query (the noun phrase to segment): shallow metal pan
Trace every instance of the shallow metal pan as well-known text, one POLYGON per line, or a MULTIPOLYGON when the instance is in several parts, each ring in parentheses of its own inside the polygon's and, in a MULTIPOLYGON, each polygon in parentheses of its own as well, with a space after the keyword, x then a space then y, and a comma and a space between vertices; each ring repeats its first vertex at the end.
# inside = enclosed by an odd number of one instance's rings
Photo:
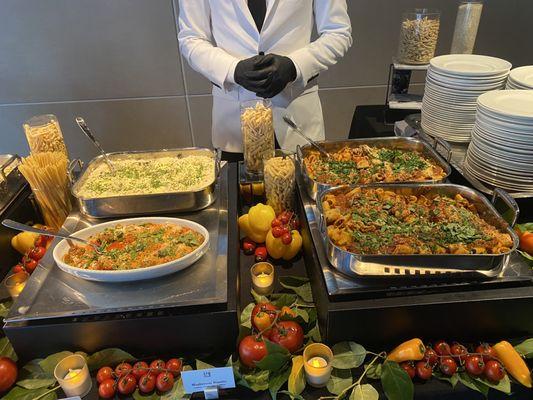
MULTIPOLYGON (((328 152, 334 152, 339 150, 346 146, 353 147, 364 145, 372 146, 382 148, 415 151, 432 160, 443 169, 446 175, 441 180, 418 182, 417 183, 437 183, 444 182, 451 173, 451 168, 447 161, 451 156, 450 147, 445 142, 439 141, 435 143, 435 146, 441 145, 447 153, 445 161, 438 152, 427 143, 417 139, 406 137, 386 137, 384 138, 371 138, 355 139, 339 141, 323 141, 317 142, 328 152)), ((315 201, 322 192, 335 186, 330 184, 322 183, 318 182, 310 177, 303 161, 309 152, 314 149, 310 144, 297 148, 296 156, 306 189, 309 196, 315 201)), ((393 185, 401 183, 415 183, 410 180, 405 182, 383 183, 374 183, 381 185, 393 185)))
POLYGON ((156 151, 140 151, 116 152, 107 154, 111 161, 122 159, 149 159, 172 156, 179 157, 190 155, 204 155, 214 158, 214 180, 209 184, 200 190, 195 191, 163 193, 140 195, 132 195, 95 198, 85 198, 77 194, 80 187, 92 171, 106 159, 101 155, 96 157, 89 162, 77 180, 74 177, 76 168, 81 169, 82 165, 81 160, 73 160, 69 167, 69 176, 72 185, 71 191, 77 202, 81 213, 91 218, 105 218, 138 215, 147 215, 177 212, 190 212, 204 209, 213 203, 216 198, 215 188, 220 167, 220 154, 211 149, 193 147, 178 149, 167 149, 156 151))
MULTIPOLYGON (((320 215, 320 230, 325 246, 327 257, 332 266, 340 271, 349 275, 361 271, 375 271, 377 266, 391 268, 407 268, 413 270, 420 268, 427 268, 445 270, 489 271, 501 268, 506 261, 509 254, 516 250, 519 241, 517 235, 511 228, 517 220, 519 211, 516 202, 505 191, 497 190, 493 202, 498 198, 503 199, 509 210, 503 213, 509 216, 508 222, 499 214, 491 203, 480 193, 468 187, 452 184, 397 184, 387 186, 386 190, 408 195, 438 194, 453 197, 457 193, 475 204, 481 218, 499 229, 508 233, 513 241, 513 247, 509 252, 500 254, 465 254, 411 255, 365 255, 348 252, 336 246, 327 235, 326 224, 322 207, 322 201, 324 196, 329 193, 347 193, 358 185, 335 187, 327 190, 320 195, 317 205, 320 215)), ((363 189, 384 187, 377 184, 358 186, 363 189)))

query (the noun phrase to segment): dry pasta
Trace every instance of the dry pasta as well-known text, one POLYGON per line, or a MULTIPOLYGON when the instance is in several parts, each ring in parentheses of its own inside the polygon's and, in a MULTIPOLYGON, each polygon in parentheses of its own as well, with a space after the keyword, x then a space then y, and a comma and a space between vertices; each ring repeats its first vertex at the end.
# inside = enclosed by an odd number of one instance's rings
POLYGON ((244 107, 241 113, 241 124, 243 140, 243 144, 244 162, 247 172, 253 174, 258 174, 262 172, 264 160, 272 157, 275 147, 272 109, 266 106, 259 100, 254 107, 244 107))
POLYGON ((39 122, 45 118, 46 118, 46 122, 42 123, 32 124, 32 120, 26 122, 23 125, 30 149, 30 154, 35 154, 43 152, 61 152, 68 158, 67 150, 63 138, 60 126, 56 118, 51 116, 39 116, 34 119, 39 122))
POLYGON ((42 153, 34 154, 22 160, 19 170, 29 183, 37 201, 41 209, 45 224, 57 230, 61 227, 69 213, 71 208, 70 197, 68 190, 67 169, 67 158, 62 152, 44 152, 42 153))
POLYGON ((295 185, 295 168, 293 160, 288 157, 275 157, 265 161, 264 174, 264 179, 267 204, 273 207, 277 214, 285 210, 291 210, 293 207, 293 200, 295 185))

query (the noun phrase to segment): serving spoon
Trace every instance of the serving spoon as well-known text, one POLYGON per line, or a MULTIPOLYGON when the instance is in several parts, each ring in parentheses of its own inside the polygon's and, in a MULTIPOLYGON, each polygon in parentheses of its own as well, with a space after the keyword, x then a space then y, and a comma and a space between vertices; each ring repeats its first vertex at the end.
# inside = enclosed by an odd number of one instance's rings
POLYGON ((79 127, 90 140, 97 148, 105 159, 105 161, 113 174, 116 172, 115 168, 113 164, 104 150, 98 141, 89 129, 83 118, 78 116, 74 119, 79 127))
POLYGON ((316 142, 305 135, 301 129, 292 119, 289 115, 285 114, 283 117, 283 119, 287 124, 290 127, 297 133, 302 137, 309 143, 319 151, 322 155, 328 159, 332 158, 331 157, 329 153, 325 151, 323 147, 321 146, 316 142))
POLYGON ((46 230, 37 228, 8 219, 4 219, 2 222, 2 225, 7 226, 6 227, 20 231, 24 231, 49 236, 57 237, 69 240, 77 241, 90 246, 94 249, 97 254, 103 254, 103 252, 99 246, 84 239, 79 238, 69 235, 53 232, 46 230))

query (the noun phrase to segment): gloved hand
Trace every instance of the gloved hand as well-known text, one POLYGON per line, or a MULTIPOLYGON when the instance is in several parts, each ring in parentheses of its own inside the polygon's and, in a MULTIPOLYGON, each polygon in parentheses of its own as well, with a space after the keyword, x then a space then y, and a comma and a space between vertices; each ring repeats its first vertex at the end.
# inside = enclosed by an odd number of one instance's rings
POLYGON ((290 58, 284 56, 273 54, 267 54, 260 62, 259 69, 256 65, 256 70, 246 73, 246 77, 253 81, 260 82, 261 86, 256 93, 259 96, 265 98, 272 98, 281 92, 288 84, 296 79, 297 75, 296 67, 290 58))
POLYGON ((234 77, 235 82, 246 89, 255 93, 266 88, 268 76, 264 74, 255 75, 255 72, 259 72, 262 68, 266 67, 272 60, 265 60, 266 56, 262 54, 250 58, 239 61, 235 68, 234 77))

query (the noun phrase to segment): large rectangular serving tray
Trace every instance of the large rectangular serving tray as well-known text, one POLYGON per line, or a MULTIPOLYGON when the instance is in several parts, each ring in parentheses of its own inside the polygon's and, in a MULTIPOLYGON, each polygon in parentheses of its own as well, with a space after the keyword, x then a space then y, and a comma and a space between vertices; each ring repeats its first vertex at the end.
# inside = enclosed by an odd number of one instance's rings
MULTIPOLYGON (((459 194, 474 204, 479 213, 481 218, 499 229, 508 233, 513 241, 513 247, 509 252, 500 254, 467 254, 397 255, 365 255, 348 252, 336 246, 328 236, 322 205, 323 197, 329 193, 347 193, 358 185, 336 187, 327 190, 320 195, 317 205, 320 215, 320 231, 323 239, 328 260, 333 267, 347 274, 376 265, 384 265, 388 267, 425 268, 452 270, 486 271, 500 269, 508 257, 518 246, 518 237, 511 227, 516 220, 519 211, 515 201, 503 191, 498 190, 497 194, 501 197, 509 207, 510 219, 510 224, 500 215, 489 201, 481 194, 475 190, 464 186, 452 184, 398 184, 386 186, 386 190, 407 195, 424 195, 435 194, 452 197, 459 194)), ((384 187, 376 184, 359 185, 361 189, 384 187)))
POLYGON ((79 189, 93 170, 101 164, 106 162, 102 154, 90 161, 77 180, 74 176, 74 171, 77 165, 81 170, 82 164, 80 160, 73 160, 69 167, 69 176, 72 184, 71 189, 72 194, 76 200, 81 213, 89 217, 96 218, 122 217, 136 215, 148 215, 177 212, 190 212, 204 209, 213 203, 216 198, 215 186, 220 168, 220 154, 207 148, 192 147, 177 149, 166 149, 155 151, 135 151, 106 153, 111 161, 125 159, 136 159, 143 160, 161 157, 183 157, 191 155, 201 155, 213 158, 214 172, 214 180, 203 188, 195 191, 162 193, 151 194, 118 196, 97 198, 86 198, 79 195, 79 189))
MULTIPOLYGON (((417 152, 432 160, 444 170, 446 175, 441 180, 429 181, 423 183, 436 183, 443 182, 447 179, 451 172, 451 167, 441 156, 438 152, 427 143, 418 139, 402 137, 386 137, 384 138, 370 138, 354 139, 338 141, 322 141, 316 142, 323 147, 326 152, 334 152, 346 147, 355 147, 365 145, 381 148, 405 150, 417 152)), ((316 201, 320 193, 335 186, 337 186, 318 182, 310 177, 304 163, 304 159, 310 151, 314 149, 310 144, 297 148, 296 156, 306 189, 310 197, 316 201)), ((381 185, 393 185, 398 183, 375 183, 381 185)), ((401 183, 416 183, 407 181, 401 183)))

